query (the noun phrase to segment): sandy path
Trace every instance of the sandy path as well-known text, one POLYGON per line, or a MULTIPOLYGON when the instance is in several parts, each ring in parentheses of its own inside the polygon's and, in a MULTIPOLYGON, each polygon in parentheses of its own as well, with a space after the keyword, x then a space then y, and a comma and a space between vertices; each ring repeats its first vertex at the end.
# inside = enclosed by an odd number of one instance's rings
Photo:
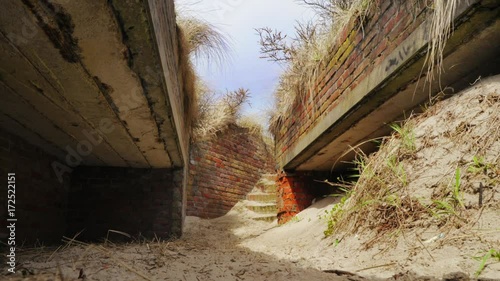
POLYGON ((324 231, 336 198, 324 198, 302 212, 286 225, 268 231, 257 237, 243 240, 243 245, 255 251, 273 255, 280 259, 296 260, 299 265, 325 270, 338 269, 354 272, 361 275, 388 278, 401 273, 412 272, 421 276, 445 277, 458 272, 466 278, 485 280, 500 280, 500 259, 491 255, 500 250, 500 133, 498 126, 500 119, 500 75, 476 81, 475 85, 430 107, 423 113, 412 117, 405 125, 407 132, 395 134, 382 145, 381 149, 364 162, 365 171, 359 178, 358 184, 352 187, 352 194, 342 211, 345 215, 343 223, 335 224, 333 236, 325 238, 324 231), (400 149, 405 143, 413 145, 413 150, 400 149), (373 195, 385 190, 385 196, 373 195), (391 230, 382 233, 380 226, 391 230), (412 208, 413 203, 423 209, 412 208), (401 203, 410 198, 408 205, 401 203))
MULTIPOLYGON (((299 214, 297 219, 279 227, 271 229, 258 236, 244 239, 241 244, 251 250, 272 255, 278 259, 295 261, 298 266, 315 268, 321 270, 337 269, 355 273, 370 279, 371 275, 384 279, 403 274, 410 280, 429 280, 454 276, 458 273, 462 276, 473 279, 474 272, 478 269, 480 262, 472 257, 479 255, 483 249, 498 248, 500 241, 500 232, 495 229, 500 218, 498 210, 484 211, 481 225, 484 229, 480 231, 455 230, 448 232, 443 237, 431 242, 438 232, 419 230, 423 234, 417 238, 414 232, 408 232, 405 237, 400 237, 397 247, 389 247, 381 242, 371 249, 364 249, 361 243, 368 238, 362 235, 348 236, 336 246, 334 237, 324 238, 323 232, 326 228, 325 211, 329 211, 338 200, 334 197, 328 197, 317 202, 299 214), (417 243, 418 238, 424 238, 430 242, 417 243)), ((481 280, 500 280, 500 263, 492 259, 487 262, 487 266, 481 274, 481 280)))
MULTIPOLYGON (((355 275, 343 275, 340 271, 344 270, 354 272, 349 266, 341 265, 347 262, 344 256, 339 255, 331 245, 325 245, 329 241, 321 239, 319 233, 323 230, 322 220, 318 218, 318 213, 322 213, 334 203, 331 198, 326 198, 301 214, 303 218, 298 222, 293 222, 279 227, 274 223, 259 222, 251 220, 242 203, 238 203, 226 216, 211 220, 205 220, 194 217, 186 218, 185 232, 181 239, 160 242, 154 241, 146 241, 123 244, 109 244, 75 245, 57 250, 48 248, 23 251, 19 256, 22 263, 15 276, 0 276, 0 280, 164 280, 194 281, 215 280, 296 281, 332 280, 337 281, 376 280, 367 276, 363 278, 355 275), (327 273, 320 270, 340 270, 334 273, 327 273), (23 271, 26 276, 22 277, 23 271)), ((437 279, 429 277, 416 277, 429 274, 425 268, 417 273, 389 274, 385 280, 425 280, 432 281, 437 279)), ((369 254, 364 252, 353 252, 352 255, 369 254)), ((360 262, 353 256, 351 262, 360 262)), ((376 263, 385 262, 378 257, 376 263)), ((451 278, 446 280, 463 280, 451 278)))
POLYGON ((348 280, 347 277, 340 277, 335 274, 322 272, 316 269, 302 268, 290 261, 280 260, 265 254, 253 252, 237 245, 244 239, 257 235, 266 229, 275 226, 269 223, 255 222, 246 218, 242 206, 238 206, 226 216, 212 220, 203 220, 190 216, 186 220, 185 234, 182 239, 169 242, 138 242, 125 245, 86 245, 72 246, 54 253, 54 249, 40 249, 24 251, 20 256, 23 263, 15 277, 0 276, 1 280, 188 280, 301 280, 348 280), (20 277, 23 271, 29 274, 25 277, 20 277), (36 273, 32 276, 29 272, 36 273))

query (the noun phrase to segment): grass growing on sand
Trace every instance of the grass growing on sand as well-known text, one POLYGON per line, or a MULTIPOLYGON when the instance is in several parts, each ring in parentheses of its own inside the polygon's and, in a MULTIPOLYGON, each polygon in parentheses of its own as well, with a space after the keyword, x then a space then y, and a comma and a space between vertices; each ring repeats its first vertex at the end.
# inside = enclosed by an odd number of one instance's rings
POLYGON ((500 252, 499 250, 491 249, 490 250, 486 252, 483 256, 475 257, 475 259, 480 261, 480 264, 477 270, 474 275, 475 275, 476 278, 479 277, 484 270, 486 266, 488 261, 493 260, 498 260, 496 261, 500 262, 500 252))
POLYGON ((352 233, 365 228, 375 230, 376 236, 367 244, 367 248, 375 241, 382 237, 391 237, 402 228, 410 228, 415 222, 428 215, 426 207, 417 199, 413 197, 408 189, 408 180, 404 165, 401 161, 406 157, 412 157, 408 154, 405 136, 396 131, 392 138, 386 139, 383 143, 379 152, 369 157, 361 153, 356 162, 360 173, 358 181, 351 184, 348 198, 342 200, 342 204, 334 210, 325 234, 330 235, 334 234, 341 230, 347 233, 352 233))
POLYGON ((192 130, 192 142, 198 142, 216 137, 218 132, 225 130, 229 124, 236 124, 248 129, 253 134, 264 135, 262 127, 259 123, 241 116, 240 111, 243 104, 247 102, 250 94, 248 90, 242 88, 220 94, 209 88, 197 75, 193 66, 193 61, 205 60, 213 64, 221 66, 229 59, 229 44, 227 38, 214 26, 208 22, 196 17, 184 15, 180 12, 177 18, 178 30, 180 36, 181 64, 181 74, 185 95, 185 107, 192 130))
POLYGON ((485 84, 470 88, 447 100, 439 102, 420 115, 411 117, 403 125, 391 126, 394 130, 393 135, 382 140, 379 151, 367 156, 358 150, 357 164, 359 172, 358 182, 345 182, 348 192, 342 202, 332 210, 325 234, 336 238, 361 232, 368 233, 370 237, 364 244, 369 249, 374 243, 395 242, 397 237, 412 230, 432 228, 441 233, 457 230, 471 229, 479 220, 483 212, 498 210, 499 206, 495 195, 498 189, 499 161, 499 133, 494 124, 498 124, 500 117, 497 84, 485 84))

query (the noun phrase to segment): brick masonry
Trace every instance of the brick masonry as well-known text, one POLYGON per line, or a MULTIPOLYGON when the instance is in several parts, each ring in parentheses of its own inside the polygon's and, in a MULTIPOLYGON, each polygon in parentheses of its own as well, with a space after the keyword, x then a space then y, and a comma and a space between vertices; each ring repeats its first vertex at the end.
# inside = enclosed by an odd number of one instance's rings
POLYGON ((79 167, 64 176, 62 184, 58 179, 52 168, 52 163, 59 160, 41 149, 0 128, 0 170, 4 181, 0 190, 0 238, 2 242, 8 235, 6 226, 7 206, 7 173, 16 173, 16 241, 25 245, 40 243, 48 244, 59 243, 64 235, 71 236, 84 229, 79 239, 91 240, 105 238, 109 229, 122 231, 135 236, 141 235, 147 237, 157 236, 163 238, 177 237, 181 235, 185 209, 183 186, 185 175, 184 169, 148 169, 97 167, 79 167))
POLYGON ((245 195, 250 192, 260 178, 262 174, 274 172, 275 163, 270 152, 262 138, 249 132, 249 130, 231 124, 228 129, 221 133, 213 140, 198 143, 192 147, 189 173, 187 203, 187 215, 196 216, 204 218, 213 218, 221 216, 227 213, 239 200, 244 199, 245 195))
POLYGON ((170 169, 146 169, 99 167, 79 167, 72 174, 72 187, 69 198, 68 233, 73 234, 83 231, 80 237, 84 239, 93 239, 106 237, 110 229, 124 232, 134 236, 154 237, 155 234, 160 237, 180 236, 182 225, 182 199, 180 193, 182 189, 182 170, 174 171, 170 169))
POLYGON ((322 198, 339 192, 338 189, 322 181, 326 179, 332 180, 334 178, 329 173, 321 172, 301 172, 289 173, 283 172, 278 174, 276 182, 277 188, 277 195, 278 223, 283 224, 287 222, 299 213, 310 206, 315 199, 322 198))
POLYGON ((278 224, 284 224, 300 212, 311 205, 311 203, 315 196, 312 192, 312 186, 313 182, 312 178, 306 175, 287 175, 283 173, 278 178, 277 183, 278 187, 277 194, 278 200, 277 204, 278 212, 278 224))
POLYGON ((31 244, 37 241, 50 243, 60 241, 66 230, 66 210, 68 202, 68 192, 70 185, 69 178, 65 178, 61 184, 51 168, 51 163, 57 159, 38 148, 0 128, 0 169, 3 181, 0 186, 0 238, 3 242, 7 235, 6 221, 7 211, 7 173, 16 173, 16 191, 15 212, 17 220, 16 225, 16 243, 22 243, 31 244))
POLYGON ((423 1, 381 1, 376 3, 370 12, 361 29, 359 20, 352 20, 341 33, 338 43, 332 49, 332 59, 324 65, 313 90, 305 94, 301 100, 296 100, 291 111, 292 114, 284 119, 276 132, 276 146, 275 153, 278 160, 292 150, 298 140, 312 130, 317 123, 330 112, 336 108, 340 101, 345 100, 345 94, 351 91, 377 66, 427 18, 423 1))

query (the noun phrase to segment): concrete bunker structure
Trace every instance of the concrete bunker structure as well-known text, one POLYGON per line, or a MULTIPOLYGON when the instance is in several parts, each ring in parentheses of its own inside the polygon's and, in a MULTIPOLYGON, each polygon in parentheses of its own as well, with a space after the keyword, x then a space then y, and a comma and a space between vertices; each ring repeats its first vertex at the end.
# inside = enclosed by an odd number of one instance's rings
MULTIPOLYGON (((15 172, 15 217, 17 221, 17 239, 26 243, 59 241, 63 235, 73 235, 81 231, 80 239, 104 238, 110 228, 134 235, 168 237, 181 235, 186 203, 185 189, 189 156, 189 97, 184 93, 180 44, 177 30, 173 0, 109 1, 23 0, 19 1, 3 1, 0 17, 0 169, 3 175, 15 172)), ((1 234, 5 237, 7 212, 7 185, 2 183, 1 200, 1 234)))

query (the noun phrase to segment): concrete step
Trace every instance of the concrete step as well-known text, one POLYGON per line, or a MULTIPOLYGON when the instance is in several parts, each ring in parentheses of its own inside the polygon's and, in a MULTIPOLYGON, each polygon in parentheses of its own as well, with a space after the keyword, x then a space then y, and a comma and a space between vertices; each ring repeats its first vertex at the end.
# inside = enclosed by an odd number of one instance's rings
POLYGON ((276 220, 277 219, 277 215, 275 214, 271 215, 261 215, 253 217, 251 218, 254 220, 269 222, 272 222, 276 220))
POLYGON ((276 190, 277 192, 276 179, 276 174, 264 174, 261 178, 257 183, 254 188, 246 197, 244 204, 248 210, 250 210, 252 214, 250 217, 255 220, 270 222, 276 221, 277 217, 277 197, 276 190))
POLYGON ((258 181, 256 185, 256 188, 262 192, 267 193, 275 193, 277 190, 277 186, 275 181, 271 181, 266 179, 262 179, 258 181))
POLYGON ((271 193, 251 193, 247 194, 246 199, 249 201, 253 201, 263 203, 275 203, 277 200, 277 196, 275 192, 271 193))
POLYGON ((262 177, 262 179, 266 179, 264 180, 275 182, 277 177, 277 175, 275 174, 263 174, 262 177))
POLYGON ((270 203, 265 204, 263 203, 259 204, 254 202, 253 203, 247 204, 246 207, 250 210, 256 213, 263 214, 276 215, 277 213, 277 209, 276 204, 270 203))

